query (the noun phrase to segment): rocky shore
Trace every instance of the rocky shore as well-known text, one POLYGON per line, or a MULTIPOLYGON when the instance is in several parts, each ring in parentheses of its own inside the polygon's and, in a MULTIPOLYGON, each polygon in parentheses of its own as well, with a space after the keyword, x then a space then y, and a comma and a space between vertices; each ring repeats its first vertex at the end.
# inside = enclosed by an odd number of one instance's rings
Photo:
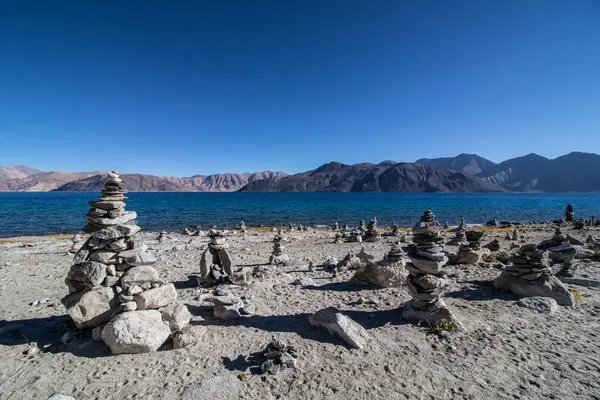
MULTIPOLYGON (((173 232, 140 232, 135 235, 157 259, 153 264, 162 282, 173 283, 179 301, 192 315, 184 337, 168 341, 156 352, 113 355, 106 343, 96 342, 90 329, 79 330, 60 301, 69 291, 64 282, 73 263, 74 251, 88 239, 87 234, 75 239, 70 235, 0 239, 0 399, 47 399, 58 393, 78 399, 153 399, 236 398, 249 399, 354 398, 385 399, 393 393, 399 398, 587 399, 600 397, 599 295, 599 244, 587 237, 600 236, 598 226, 575 229, 569 223, 558 234, 554 223, 521 225, 516 239, 513 226, 478 227, 485 234, 474 244, 467 219, 466 233, 453 227, 439 228, 439 237, 427 255, 436 262, 443 257, 443 302, 462 325, 461 329, 411 323, 403 317, 403 310, 422 293, 423 285, 413 292, 407 287, 407 264, 421 261, 425 241, 418 240, 413 256, 405 251, 421 231, 378 226, 377 241, 335 240, 340 231, 329 229, 249 228, 224 232, 234 272, 245 271, 234 284, 226 282, 221 289, 199 285, 202 254, 220 238, 202 230, 194 236, 173 232), (562 306, 550 297, 525 297, 494 287, 501 274, 535 283, 547 276, 555 276, 573 300, 574 306, 562 306), (215 307, 227 308, 229 303, 239 309, 252 306, 250 316, 240 312, 225 321, 215 307), (284 263, 269 263, 275 245, 286 243, 282 252, 290 258, 284 263), (374 284, 353 279, 358 271, 367 271, 374 284), (459 253, 477 264, 458 263, 459 253), (543 251, 527 247, 527 243, 543 244, 543 251), (566 261, 569 277, 560 275, 566 261), (196 343, 182 343, 191 337, 196 343)), ((415 268, 413 279, 421 285, 426 281, 415 268)))

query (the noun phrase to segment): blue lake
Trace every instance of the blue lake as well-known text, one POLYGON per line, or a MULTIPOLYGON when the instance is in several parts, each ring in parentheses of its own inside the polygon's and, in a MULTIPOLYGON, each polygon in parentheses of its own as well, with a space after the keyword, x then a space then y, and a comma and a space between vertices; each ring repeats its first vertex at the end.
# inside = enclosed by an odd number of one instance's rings
MULTIPOLYGON (((558 219, 562 217, 567 203, 575 205, 575 218, 587 218, 600 215, 600 194, 562 193, 558 194, 540 193, 322 193, 145 193, 128 193, 130 200, 126 209, 137 211, 139 225, 148 230, 180 230, 187 226, 216 226, 229 227, 243 220, 250 226, 261 224, 268 225, 286 225, 290 222, 302 224, 329 224, 336 220, 343 224, 356 225, 359 219, 367 220, 376 215, 380 225, 389 225, 393 221, 406 226, 413 225, 427 208, 433 210, 440 222, 458 223, 461 216, 469 223, 483 223, 495 217, 500 220, 535 221, 558 219)), ((0 194, 0 237, 23 235, 78 232, 85 224, 89 201, 98 199, 99 193, 80 192, 76 193, 56 192, 30 193, 5 192, 0 194)))

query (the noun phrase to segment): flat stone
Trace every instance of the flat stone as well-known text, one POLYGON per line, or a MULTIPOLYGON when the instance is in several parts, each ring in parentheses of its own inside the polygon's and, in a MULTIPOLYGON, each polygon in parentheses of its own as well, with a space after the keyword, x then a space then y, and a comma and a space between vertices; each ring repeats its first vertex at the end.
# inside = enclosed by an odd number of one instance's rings
POLYGON ((527 297, 519 300, 517 303, 519 306, 531 309, 544 314, 553 315, 558 311, 558 303, 553 298, 545 297, 527 297))
POLYGON ((124 239, 126 238, 122 238, 115 241, 109 243, 107 246, 110 250, 116 252, 120 252, 126 250, 128 245, 126 240, 124 239))
POLYGON ((177 304, 173 303, 166 306, 161 312, 163 320, 168 324, 172 332, 182 331, 190 323, 192 316, 188 309, 186 305, 181 303, 177 304))
POLYGON ((104 210, 110 210, 117 209, 125 207, 125 203, 122 201, 90 201, 88 204, 92 207, 104 210))
POLYGON ((67 296, 61 300, 78 329, 82 329, 93 328, 104 323, 109 321, 112 313, 118 307, 118 303, 115 291, 109 287, 101 287, 94 290, 83 292, 78 292, 67 296))
POLYGON ((240 300, 239 298, 229 293, 229 294, 221 296, 213 296, 212 300, 215 305, 232 305, 237 304, 241 301, 240 300))
POLYGON ((160 282, 158 271, 152 267, 148 266, 137 266, 128 269, 121 278, 121 286, 125 289, 129 287, 134 285, 142 287, 146 283, 150 285, 156 282, 160 282))
POLYGON ((92 237, 103 240, 117 239, 134 235, 142 229, 136 225, 115 225, 105 228, 104 228, 92 233, 92 237))
POLYGON ((147 252, 145 247, 141 247, 143 248, 134 249, 121 252, 119 255, 124 263, 134 266, 148 266, 153 264, 157 262, 156 257, 151 253, 147 252))
POLYGON ((441 261, 437 261, 428 259, 414 255, 415 256, 411 255, 410 258, 411 262, 414 266, 416 268, 424 273, 439 275, 443 274, 443 266, 448 262, 448 258, 445 256, 441 261))
POLYGON ((110 287, 114 286, 119 283, 120 279, 119 277, 115 276, 106 276, 106 277, 102 284, 104 286, 110 287))
POLYGON ((407 304, 404 308, 402 315, 404 319, 418 326, 431 327, 436 327, 443 323, 451 324, 458 330, 464 330, 464 327, 456 315, 448 308, 443 300, 441 298, 436 302, 431 304, 424 308, 418 308, 411 304, 407 304))
POLYGON ((101 335, 102 339, 110 348, 113 354, 137 353, 154 352, 160 348, 170 336, 170 328, 162 321, 161 312, 154 310, 145 310, 143 311, 133 311, 120 314, 113 318, 104 328, 101 335))
POLYGON ((503 272, 499 277, 494 280, 494 285, 497 289, 507 291, 522 297, 549 297, 554 299, 559 305, 568 306, 573 306, 575 301, 571 293, 558 278, 552 276, 547 279, 527 280, 522 279, 503 272))
POLYGON ((232 320, 241 318, 242 316, 239 310, 242 304, 236 304, 232 305, 216 305, 213 311, 216 318, 224 320, 232 320))
POLYGON ((101 285, 107 275, 106 269, 106 265, 92 261, 88 261, 71 266, 68 275, 69 280, 82 282, 84 286, 89 288, 101 285))
POLYGON ((106 226, 119 225, 125 224, 137 218, 137 215, 135 211, 126 211, 121 215, 117 217, 113 218, 98 218, 88 217, 88 222, 94 224, 106 226))
POLYGON ((309 317, 309 322, 312 326, 324 328, 331 334, 339 337, 352 347, 359 350, 365 346, 370 337, 365 329, 360 325, 342 313, 335 307, 330 307, 319 311, 309 317))
POLYGON ((102 250, 98 250, 100 251, 95 251, 90 254, 90 260, 93 261, 104 264, 116 264, 118 260, 117 253, 110 251, 102 250))
POLYGON ((156 309, 164 307, 177 301, 177 293, 173 284, 169 283, 153 289, 147 290, 135 296, 135 301, 137 304, 139 310, 156 309))

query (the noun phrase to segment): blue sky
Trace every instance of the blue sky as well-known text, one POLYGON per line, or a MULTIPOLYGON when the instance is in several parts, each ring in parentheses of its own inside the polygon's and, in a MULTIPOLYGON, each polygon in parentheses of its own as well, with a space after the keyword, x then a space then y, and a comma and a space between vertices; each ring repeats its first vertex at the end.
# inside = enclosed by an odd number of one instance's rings
POLYGON ((243 172, 267 169, 300 172, 333 160, 349 163, 390 160, 413 161, 422 157, 452 156, 462 152, 477 153, 495 162, 533 152, 552 158, 574 150, 600 152, 600 1, 572 0, 485 1, 475 0, 366 0, 114 1, 33 1, 9 0, 0 3, 0 165, 25 164, 45 170, 87 171, 97 169, 184 176, 221 172, 243 172))

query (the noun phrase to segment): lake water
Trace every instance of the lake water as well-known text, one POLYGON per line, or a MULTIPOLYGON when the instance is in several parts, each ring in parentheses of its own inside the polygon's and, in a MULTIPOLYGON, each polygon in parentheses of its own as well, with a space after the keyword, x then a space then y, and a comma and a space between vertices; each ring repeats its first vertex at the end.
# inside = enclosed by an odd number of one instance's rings
MULTIPOLYGON (((554 220, 562 217, 567 203, 574 204, 576 218, 588 218, 593 215, 600 216, 600 195, 569 193, 552 194, 544 193, 326 193, 143 193, 128 193, 130 200, 126 209, 137 211, 139 225, 147 230, 180 230, 187 226, 211 226, 232 227, 242 219, 249 226, 263 224, 267 226, 286 225, 290 222, 301 224, 330 224, 337 220, 342 224, 357 225, 359 219, 369 220, 373 216, 377 217, 380 225, 389 225, 394 220, 400 225, 409 226, 415 224, 425 209, 432 209, 441 223, 457 224, 461 216, 466 218, 467 223, 483 223, 495 217, 500 220, 529 221, 554 220)), ((0 192, 0 237, 24 235, 77 232, 86 224, 86 213, 89 209, 87 202, 98 198, 99 193, 80 192, 74 193, 58 192, 30 193, 0 192)))

